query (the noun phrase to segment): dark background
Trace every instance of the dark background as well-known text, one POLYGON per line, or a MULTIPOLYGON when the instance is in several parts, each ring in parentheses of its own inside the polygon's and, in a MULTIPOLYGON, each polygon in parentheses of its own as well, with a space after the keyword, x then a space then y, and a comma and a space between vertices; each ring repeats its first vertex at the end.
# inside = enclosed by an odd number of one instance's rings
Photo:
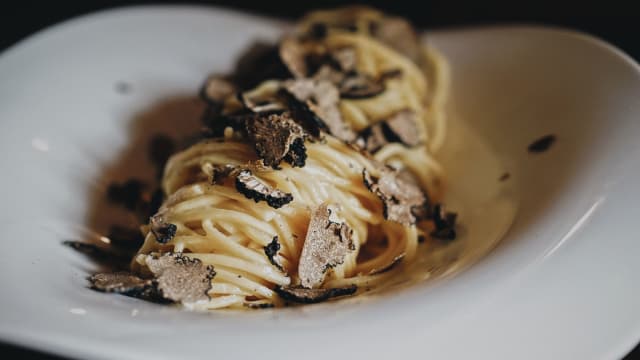
MULTIPOLYGON (((463 0, 411 1, 394 0, 390 1, 369 1, 367 4, 408 18, 419 27, 432 29, 489 24, 526 23, 556 25, 580 30, 604 39, 620 48, 633 57, 636 61, 640 60, 640 11, 635 10, 637 1, 611 1, 511 0, 463 0)), ((165 1, 85 1, 76 3, 55 1, 35 2, 23 1, 19 3, 0 5, 0 52, 29 35, 48 26, 73 17, 103 9, 134 4, 169 3, 165 1)), ((196 2, 228 7, 286 18, 298 17, 311 8, 336 6, 352 3, 348 1, 332 1, 312 2, 303 0, 295 1, 279 1, 275 0, 249 1, 220 1, 196 2)), ((53 357, 0 343, 0 355, 5 358, 59 359, 53 357)), ((640 347, 636 347, 625 359, 640 359, 640 347)))

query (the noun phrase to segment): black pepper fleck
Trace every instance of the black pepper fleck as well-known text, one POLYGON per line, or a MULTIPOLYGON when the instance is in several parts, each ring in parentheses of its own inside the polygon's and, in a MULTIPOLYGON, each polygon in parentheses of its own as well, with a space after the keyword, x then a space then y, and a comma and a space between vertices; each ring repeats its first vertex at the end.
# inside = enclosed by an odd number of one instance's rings
POLYGON ((547 151, 554 144, 556 140, 556 135, 550 134, 542 137, 538 139, 531 143, 528 147, 528 151, 531 153, 541 153, 547 151))

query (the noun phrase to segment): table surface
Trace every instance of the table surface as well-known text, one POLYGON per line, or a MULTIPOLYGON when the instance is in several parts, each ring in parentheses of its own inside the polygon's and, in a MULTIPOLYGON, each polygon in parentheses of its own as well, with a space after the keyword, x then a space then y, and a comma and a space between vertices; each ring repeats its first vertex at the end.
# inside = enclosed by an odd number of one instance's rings
MULTIPOLYGON (((407 17, 418 27, 432 29, 489 24, 520 23, 546 24, 572 28, 583 31, 604 39, 622 49, 638 61, 640 57, 640 39, 637 35, 640 28, 640 17, 633 10, 633 1, 623 5, 612 2, 581 1, 578 5, 573 2, 560 2, 556 0, 527 0, 523 1, 487 0, 480 2, 469 0, 441 0, 420 2, 420 9, 416 12, 416 2, 412 1, 394 0, 393 2, 385 1, 368 1, 367 3, 386 11, 407 17)), ((150 1, 96 0, 75 4, 68 4, 57 2, 49 2, 35 6, 26 2, 18 2, 0 7, 0 52, 6 48, 35 32, 66 19, 99 10, 125 5, 151 3, 150 1)), ((252 12, 287 18, 297 18, 308 10, 309 3, 271 0, 267 1, 255 1, 238 0, 234 1, 210 1, 201 3, 231 7, 252 12)), ((0 354, 4 358, 53 360, 62 358, 31 350, 0 343, 0 354)), ((322 3, 324 7, 340 6, 352 2, 328 0, 322 3)), ((625 359, 640 359, 640 345, 625 357, 625 359)), ((169 1, 153 1, 153 3, 160 3, 169 1)))

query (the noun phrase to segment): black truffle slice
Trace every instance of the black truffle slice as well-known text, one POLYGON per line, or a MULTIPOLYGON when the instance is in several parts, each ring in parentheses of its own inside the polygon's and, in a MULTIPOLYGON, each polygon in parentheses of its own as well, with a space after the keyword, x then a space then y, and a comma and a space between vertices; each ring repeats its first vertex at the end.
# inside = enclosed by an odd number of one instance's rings
POLYGON ((305 165, 307 156, 306 151, 306 147, 304 143, 304 138, 296 138, 290 146, 290 149, 283 159, 294 167, 304 167, 305 165))
POLYGON ((356 141, 356 145, 365 150, 373 154, 388 143, 388 141, 383 128, 383 122, 379 122, 361 131, 357 140, 356 141))
POLYGON ((162 244, 165 244, 171 240, 176 234, 177 230, 177 226, 173 224, 167 223, 164 220, 161 216, 155 215, 150 218, 150 229, 156 239, 156 241, 162 244))
POLYGON ((383 214, 386 220, 394 221, 406 226, 412 225, 417 221, 416 214, 421 213, 424 207, 427 202, 427 198, 418 185, 407 181, 398 176, 398 172, 387 168, 380 168, 381 177, 377 178, 371 176, 367 170, 363 170, 363 180, 368 189, 377 195, 383 202, 383 214))
POLYGON ((350 127, 343 119, 339 109, 339 105, 340 95, 338 89, 331 82, 324 80, 317 81, 310 79, 297 79, 284 82, 284 88, 289 96, 291 104, 294 111, 294 118, 298 114, 305 120, 304 123, 316 128, 310 130, 310 133, 317 136, 320 130, 326 130, 334 136, 344 141, 349 142, 353 141, 356 135, 350 127))
POLYGON ((277 256, 278 252, 280 249, 280 245, 278 241, 278 236, 274 236, 272 240, 268 245, 264 247, 264 251, 271 264, 272 264, 278 268, 279 270, 284 271, 284 270, 280 262, 278 261, 277 256))
POLYGON ((398 142, 410 147, 416 146, 420 144, 419 132, 415 113, 410 110, 403 110, 396 113, 386 120, 380 121, 361 131, 357 140, 356 144, 369 152, 374 153, 388 143, 398 142))
POLYGON ((134 296, 142 293, 152 287, 152 281, 147 279, 142 279, 134 275, 127 272, 116 272, 114 273, 98 273, 89 277, 89 281, 91 282, 91 288, 103 292, 113 292, 131 296, 134 296))
POLYGON ((290 80, 283 83, 282 93, 286 98, 295 119, 300 122, 306 131, 315 137, 320 136, 320 130, 329 131, 323 119, 311 109, 310 105, 313 94, 314 81, 310 79, 302 79, 298 80, 290 80))
POLYGON ((357 99, 370 98, 378 95, 385 91, 385 87, 382 81, 378 81, 364 74, 354 72, 343 79, 339 86, 339 93, 342 98, 351 99, 357 99))
POLYGON ((276 286, 274 290, 282 299, 298 303, 306 303, 304 304, 318 303, 336 297, 352 295, 357 291, 357 285, 352 285, 348 287, 324 289, 311 289, 295 287, 281 286, 276 286))
POLYGON ((457 214, 453 212, 446 212, 441 204, 435 204, 433 211, 433 221, 436 229, 432 231, 430 235, 435 238, 442 240, 449 241, 454 240, 456 236, 455 226, 457 218, 457 214))
POLYGON ((282 160, 287 160, 294 166, 304 167, 306 159, 306 148, 304 145, 304 132, 301 126, 294 121, 288 112, 280 114, 273 114, 265 116, 257 116, 251 121, 247 123, 247 131, 254 144, 257 154, 263 161, 266 166, 270 166, 277 169, 282 160))
POLYGON ((208 103, 213 104, 223 104, 227 98, 233 95, 237 92, 236 86, 230 81, 224 77, 219 75, 212 75, 207 78, 200 91, 200 97, 208 103))
POLYGON ((286 193, 278 189, 274 189, 254 176, 251 171, 246 169, 239 172, 236 176, 235 186, 237 190, 249 199, 253 199, 255 202, 266 201, 269 206, 277 209, 289 203, 293 200, 293 196, 289 193, 286 193))
POLYGON ((387 139, 391 142, 399 142, 410 147, 417 146, 420 142, 418 126, 415 112, 408 110, 403 110, 396 113, 384 122, 384 128, 387 139))
POLYGON ((208 293, 212 286, 211 281, 216 274, 212 265, 205 265, 198 259, 193 259, 178 253, 166 253, 158 256, 150 255, 146 257, 146 264, 149 270, 155 277, 154 281, 161 296, 166 299, 175 302, 179 302, 186 304, 210 300, 208 293))
POLYGON ((312 214, 300 258, 298 268, 298 274, 303 288, 314 288, 320 285, 323 281, 327 270, 338 265, 343 263, 346 253, 353 248, 352 238, 352 231, 345 222, 340 220, 335 217, 336 213, 335 207, 331 207, 325 203, 319 206, 312 214))

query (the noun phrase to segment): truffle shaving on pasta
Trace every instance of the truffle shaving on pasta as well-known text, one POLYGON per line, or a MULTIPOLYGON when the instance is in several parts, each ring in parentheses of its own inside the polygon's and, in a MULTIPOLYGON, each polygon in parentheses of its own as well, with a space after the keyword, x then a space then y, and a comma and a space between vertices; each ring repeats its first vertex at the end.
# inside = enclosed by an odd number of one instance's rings
POLYGON ((455 238, 455 214, 442 211, 443 172, 433 154, 442 145, 445 135, 444 103, 447 91, 447 65, 438 53, 422 44, 409 22, 363 6, 309 13, 291 32, 284 35, 275 49, 279 57, 270 67, 284 70, 282 76, 252 76, 250 88, 232 76, 211 75, 199 92, 207 107, 202 119, 207 127, 201 140, 171 154, 164 166, 161 178, 161 203, 158 209, 148 206, 147 222, 140 227, 145 240, 131 260, 131 273, 95 274, 91 280, 95 289, 187 306, 192 309, 244 308, 261 309, 296 303, 312 303, 359 294, 380 286, 395 275, 420 252, 430 250, 421 240, 449 241, 455 238))

